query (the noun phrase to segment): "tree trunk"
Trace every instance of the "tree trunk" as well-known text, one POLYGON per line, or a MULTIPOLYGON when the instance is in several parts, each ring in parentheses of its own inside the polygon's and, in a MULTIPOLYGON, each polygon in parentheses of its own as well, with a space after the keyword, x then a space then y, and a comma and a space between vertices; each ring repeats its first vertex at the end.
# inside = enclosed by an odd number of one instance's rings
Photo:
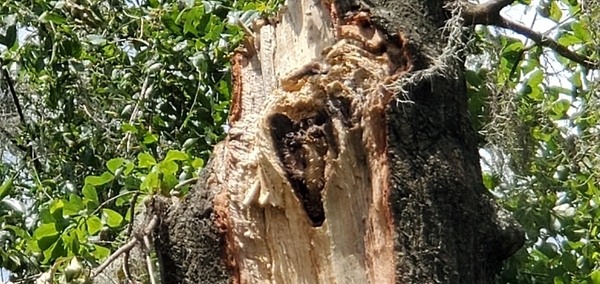
POLYGON ((500 263, 523 244, 523 235, 519 226, 500 210, 482 184, 476 135, 470 123, 460 50, 462 34, 458 19, 454 18, 442 29, 452 15, 440 0, 377 1, 320 3, 306 0, 290 0, 276 19, 257 21, 244 47, 235 53, 232 66, 234 90, 228 138, 217 146, 195 190, 171 210, 157 237, 157 250, 161 257, 166 283, 491 283, 500 263))

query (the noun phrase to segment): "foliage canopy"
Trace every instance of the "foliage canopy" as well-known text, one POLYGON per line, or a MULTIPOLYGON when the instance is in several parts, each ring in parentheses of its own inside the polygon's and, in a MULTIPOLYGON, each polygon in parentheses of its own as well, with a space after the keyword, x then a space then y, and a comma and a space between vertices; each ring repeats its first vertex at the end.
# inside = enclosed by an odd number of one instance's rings
POLYGON ((174 2, 89 1, 6 1, 0 6, 2 70, 6 70, 2 79, 2 133, 3 157, 0 169, 0 237, 0 266, 10 270, 16 279, 44 272, 64 258, 80 257, 86 265, 97 265, 128 236, 124 232, 132 216, 130 203, 140 203, 144 196, 155 194, 182 196, 208 157, 213 144, 223 137, 230 96, 229 55, 243 36, 237 21, 248 23, 275 3, 199 1, 174 2), (17 104, 10 87, 15 87, 17 104))

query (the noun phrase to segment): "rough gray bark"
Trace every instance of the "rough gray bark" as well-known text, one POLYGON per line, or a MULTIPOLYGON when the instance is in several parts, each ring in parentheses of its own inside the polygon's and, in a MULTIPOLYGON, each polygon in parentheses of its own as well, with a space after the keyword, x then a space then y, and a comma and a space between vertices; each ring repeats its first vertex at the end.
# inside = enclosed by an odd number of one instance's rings
POLYGON ((279 25, 272 21, 257 26, 245 51, 236 53, 233 70, 235 89, 229 137, 214 150, 214 154, 195 190, 171 211, 157 239, 157 249, 162 257, 166 283, 491 283, 500 263, 523 244, 523 235, 518 225, 496 205, 482 183, 475 133, 471 126, 467 109, 467 99, 460 56, 448 56, 448 30, 442 29, 451 15, 442 1, 389 1, 317 3, 289 0, 279 25))
MULTIPOLYGON (((230 283, 230 277, 228 270, 223 261, 224 252, 222 250, 225 241, 214 222, 212 201, 214 197, 214 190, 205 186, 212 170, 222 157, 213 156, 199 177, 196 189, 190 192, 184 201, 174 207, 172 213, 165 221, 165 230, 159 231, 156 241, 157 251, 161 257, 161 270, 163 283, 230 283)), ((219 153, 219 149, 215 147, 214 152, 219 153)))

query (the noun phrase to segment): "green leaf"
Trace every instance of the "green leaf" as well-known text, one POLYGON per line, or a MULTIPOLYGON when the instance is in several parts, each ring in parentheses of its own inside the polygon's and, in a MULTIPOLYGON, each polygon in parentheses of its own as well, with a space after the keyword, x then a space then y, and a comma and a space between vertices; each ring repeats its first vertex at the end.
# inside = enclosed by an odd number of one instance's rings
POLYGON ((55 213, 62 210, 64 206, 64 200, 60 199, 55 199, 51 204, 50 209, 50 213, 54 214, 55 213))
POLYGON ((527 85, 531 86, 531 88, 535 88, 539 86, 542 82, 544 78, 544 73, 543 71, 538 69, 539 70, 534 71, 529 77, 527 81, 527 85))
POLYGON ((125 215, 125 219, 127 222, 131 222, 131 213, 132 207, 130 206, 127 211, 125 215))
POLYGON ((27 238, 29 237, 29 233, 25 230, 19 227, 11 225, 6 225, 6 224, 3 226, 5 230, 12 231, 14 235, 15 235, 22 238, 27 238))
POLYGON ((138 131, 138 129, 134 126, 128 123, 124 123, 121 127, 121 131, 124 133, 129 132, 136 134, 138 131))
POLYGON ((157 164, 157 163, 153 156, 148 153, 144 153, 146 152, 138 154, 138 166, 141 168, 148 168, 153 166, 157 164))
POLYGON ((577 71, 576 73, 575 71, 571 77, 571 83, 575 86, 579 88, 583 87, 582 86, 582 81, 581 76, 582 78, 582 73, 581 71, 577 71))
POLYGON ((111 174, 107 172, 105 172, 100 176, 89 176, 85 178, 85 183, 88 184, 95 186, 99 186, 107 183, 113 180, 114 178, 115 177, 111 174))
POLYGON ((108 226, 113 228, 118 227, 120 226, 123 220, 123 217, 117 212, 113 210, 104 208, 106 209, 102 209, 102 214, 103 220, 108 226))
POLYGON ((94 235, 99 232, 102 228, 102 222, 100 218, 96 216, 91 216, 87 218, 86 223, 88 232, 90 235, 94 235))
POLYGON ((583 43, 583 42, 580 38, 568 33, 564 33, 557 41, 562 45, 567 46, 571 46, 571 45, 583 43))
POLYGON ((152 172, 145 176, 145 177, 143 181, 140 186, 140 190, 143 192, 147 192, 149 193, 155 191, 153 190, 159 187, 159 182, 158 173, 156 172, 152 172))
MULTIPOLYGON (((573 92, 571 91, 573 90, 558 86, 551 86, 547 89, 549 93, 551 93, 555 94, 554 100, 556 100, 557 97, 558 99, 558 94, 562 94, 569 95, 573 92)), ((574 76, 573 75, 572 80, 576 80, 574 76)), ((574 84, 576 83, 572 81, 574 84)))
POLYGON ((122 166, 125 160, 122 158, 114 158, 110 160, 109 160, 106 164, 109 171, 114 174, 117 170, 118 168, 122 166))
POLYGON ((557 256, 558 254, 559 247, 554 243, 552 242, 543 242, 537 249, 549 258, 553 258, 557 256))
POLYGON ((570 101, 566 99, 560 99, 553 103, 552 108, 553 113, 554 111, 554 116, 556 119, 560 119, 564 117, 569 109, 571 105, 570 101))
POLYGON ((567 252, 561 256, 561 261, 564 268, 568 271, 577 271, 578 269, 576 261, 576 257, 572 254, 567 252))
POLYGON ((484 185, 488 190, 492 190, 493 189, 497 186, 498 182, 498 177, 494 175, 490 174, 483 174, 483 181, 484 185))
POLYGON ((522 92, 525 94, 528 94, 528 96, 538 102, 542 102, 543 101, 545 97, 544 94, 539 86, 536 86, 532 87, 529 85, 525 86, 525 88, 527 91, 522 92))
POLYGON ((173 161, 164 160, 166 161, 161 161, 159 164, 159 171, 164 174, 168 175, 169 174, 174 174, 178 171, 179 167, 177 163, 173 161))
POLYGON ((129 161, 128 160, 125 164, 125 168, 123 172, 124 175, 126 176, 130 174, 134 169, 135 168, 135 164, 129 161))
POLYGON ((169 161, 184 161, 188 159, 188 155, 185 153, 181 151, 175 150, 169 150, 164 160, 164 161, 168 162, 169 161))
POLYGON ((45 248, 43 252, 44 258, 43 263, 46 264, 50 262, 53 259, 63 256, 64 252, 63 242, 61 238, 57 238, 57 240, 51 244, 51 246, 46 249, 45 248))
POLYGON ((190 33, 194 35, 194 36, 198 36, 198 32, 195 26, 194 22, 194 18, 190 17, 188 17, 185 22, 183 32, 186 33, 190 33))
POLYGON ((145 137, 144 135, 143 143, 145 144, 149 144, 156 143, 158 140, 158 135, 156 134, 146 133, 145 137))
POLYGON ((173 174, 166 174, 163 176, 163 180, 161 186, 161 193, 165 196, 169 196, 169 191, 175 187, 179 182, 178 178, 173 174))
POLYGON ((97 192, 95 187, 90 184, 85 184, 83 187, 82 192, 84 197, 88 199, 97 203, 98 201, 98 197, 97 192))
POLYGON ((89 252, 98 260, 102 260, 109 256, 111 252, 110 249, 101 246, 95 245, 93 245, 94 249, 92 252, 89 252))
POLYGON ((67 22, 65 18, 61 15, 49 11, 45 11, 40 15, 39 19, 42 23, 46 23, 51 22, 58 25, 63 24, 65 24, 67 22))
POLYGON ((551 140, 552 138, 552 136, 544 132, 538 127, 534 127, 532 130, 532 135, 535 139, 547 142, 551 140))
POLYGON ((550 11, 549 18, 556 22, 558 22, 561 20, 562 16, 562 12, 556 1, 551 1, 549 9, 550 9, 550 11))
POLYGON ((576 21, 570 24, 573 31, 575 37, 579 38, 580 39, 584 42, 588 42, 592 41, 592 38, 589 32, 589 29, 584 28, 582 23, 576 21))
MULTIPOLYGON (((48 223, 40 225, 33 233, 33 238, 37 240, 40 240, 44 238, 57 236, 60 233, 57 231, 56 224, 54 223, 48 223)), ((44 248, 40 246, 40 248, 44 249, 44 248)))
MULTIPOLYGON (((184 24, 184 28, 183 32, 186 33, 188 32, 194 34, 195 36, 199 36, 199 31, 198 33, 197 27, 204 27, 207 25, 204 25, 200 22, 205 15, 204 10, 202 6, 197 6, 193 8, 185 15, 186 19, 186 20, 184 24)), ((210 15, 206 15, 209 16, 210 18, 210 15)))
POLYGON ((596 270, 589 275, 591 276, 589 276, 592 282, 590 283, 598 284, 596 283, 600 283, 600 270, 596 270))
POLYGON ((7 195, 8 196, 13 188, 13 183, 14 179, 12 177, 4 181, 0 187, 0 201, 4 199, 7 195))
POLYGON ((80 211, 84 209, 84 205, 82 200, 79 196, 72 194, 71 194, 69 198, 69 201, 65 203, 63 210, 63 216, 70 216, 74 215, 79 214, 80 211))
POLYGON ((204 160, 200 158, 195 158, 192 162, 191 164, 195 169, 199 169, 203 167, 204 165, 204 160))
POLYGON ((513 41, 509 44, 504 47, 502 51, 502 55, 504 56, 510 54, 519 53, 522 49, 523 51, 524 46, 522 42, 517 40, 518 41, 513 41))
POLYGON ((473 86, 478 87, 483 83, 483 79, 480 77, 478 73, 471 70, 466 70, 465 73, 465 78, 469 84, 473 86))
POLYGON ((182 35, 182 30, 180 26, 170 17, 168 15, 164 15, 166 16, 162 17, 161 21, 167 30, 171 32, 176 35, 182 35))
POLYGON ((206 35, 203 38, 209 41, 218 41, 218 40, 221 36, 222 32, 224 28, 224 24, 220 22, 219 21, 217 17, 213 16, 212 15, 210 19, 211 24, 206 31, 206 35))

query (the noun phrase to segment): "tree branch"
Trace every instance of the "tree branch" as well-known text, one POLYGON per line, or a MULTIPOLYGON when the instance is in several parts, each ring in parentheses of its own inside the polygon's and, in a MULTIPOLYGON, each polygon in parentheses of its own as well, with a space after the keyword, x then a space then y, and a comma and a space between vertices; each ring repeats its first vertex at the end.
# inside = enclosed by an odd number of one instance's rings
MULTIPOLYGON (((5 78, 9 88, 11 95, 19 116, 20 121, 22 125, 30 134, 31 140, 26 142, 24 148, 19 146, 19 143, 14 143, 18 147, 23 150, 25 150, 26 155, 30 157, 32 161, 34 169, 38 173, 42 171, 42 166, 38 159, 33 147, 34 144, 32 140, 35 135, 31 132, 31 128, 27 127, 24 114, 19 100, 18 96, 14 87, 14 83, 7 69, 4 67, 3 62, 0 61, 0 72, 3 72, 0 75, 0 81, 5 78)), ((11 141, 16 137, 11 137, 11 141)))
MULTIPOLYGON (((106 267, 114 261, 122 254, 131 250, 141 239, 134 237, 129 242, 122 246, 105 260, 102 264, 93 271, 90 278, 93 278, 100 274, 106 267)), ((147 236, 152 233, 160 221, 158 215, 153 215, 151 219, 147 225, 144 229, 142 233, 143 236, 147 236)))
POLYGON ((24 114, 21 107, 20 102, 15 90, 13 81, 12 80, 10 76, 10 75, 6 69, 2 67, 3 77, 5 77, 14 103, 16 107, 19 118, 22 124, 25 125, 25 119, 24 114))
POLYGON ((505 19, 501 17, 499 23, 494 23, 496 26, 508 29, 525 36, 529 38, 539 45, 547 47, 553 50, 562 56, 571 60, 589 69, 596 69, 600 68, 600 62, 591 59, 568 49, 566 46, 562 45, 555 40, 545 35, 535 31, 527 27, 516 22, 505 19))
POLYGON ((151 249, 151 244, 148 235, 144 235, 143 238, 143 242, 145 249, 146 262, 149 276, 151 284, 157 284, 156 281, 155 276, 155 271, 153 261, 150 253, 151 249))
POLYGON ((487 25, 497 21, 501 18, 500 11, 505 7, 509 5, 515 1, 513 0, 493 0, 485 3, 480 4, 466 3, 461 11, 461 16, 464 20, 465 24, 472 25, 480 24, 487 25))
POLYGON ((555 40, 541 33, 535 31, 525 26, 513 21, 503 18, 500 14, 500 10, 506 6, 511 4, 514 0, 494 0, 481 4, 475 4, 467 3, 463 8, 460 15, 463 19, 466 25, 474 25, 478 24, 487 25, 492 25, 511 30, 524 36, 532 40, 538 45, 550 48, 560 55, 573 61, 589 69, 600 69, 600 62, 575 52, 562 45, 555 40))

